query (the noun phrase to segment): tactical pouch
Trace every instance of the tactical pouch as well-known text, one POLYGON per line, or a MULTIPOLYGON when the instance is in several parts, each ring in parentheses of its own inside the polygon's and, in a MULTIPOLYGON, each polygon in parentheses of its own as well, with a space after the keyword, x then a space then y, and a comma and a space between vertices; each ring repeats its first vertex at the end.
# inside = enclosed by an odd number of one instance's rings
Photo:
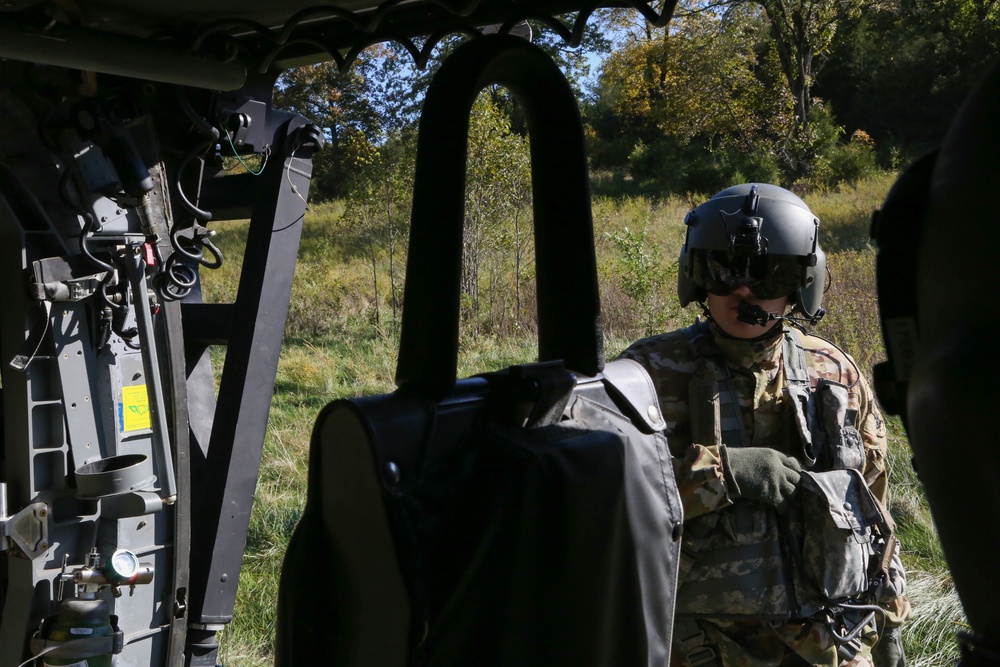
POLYGON ((888 529, 888 525, 879 502, 873 496, 859 471, 852 469, 824 472, 802 472, 800 490, 804 522, 802 553, 803 571, 812 588, 828 601, 840 601, 861 596, 871 590, 874 577, 879 570, 888 529))
POLYGON ((821 378, 813 390, 807 385, 790 385, 785 388, 786 398, 793 407, 795 420, 803 445, 803 455, 808 465, 818 465, 819 469, 828 470, 853 469, 862 470, 864 466, 864 449, 861 436, 855 425, 856 411, 848 409, 848 388, 842 384, 821 378))
POLYGON ((814 425, 813 440, 822 443, 819 448, 826 454, 825 467, 831 470, 847 469, 862 470, 864 465, 864 453, 862 439, 856 428, 856 410, 848 410, 848 388, 842 384, 823 379, 817 384, 814 397, 818 404, 818 414, 820 418, 814 425))
POLYGON ((489 37, 463 44, 442 66, 427 94, 420 132, 396 393, 334 402, 321 411, 312 436, 308 501, 285 560, 279 598, 276 666, 546 665, 666 667, 668 663, 682 514, 653 385, 640 365, 626 360, 603 365, 595 262, 582 134, 572 93, 553 62, 537 48, 517 38, 489 37), (547 141, 532 141, 540 362, 456 382, 467 112, 481 87, 494 81, 508 87, 523 105, 531 132, 542 131, 547 141))

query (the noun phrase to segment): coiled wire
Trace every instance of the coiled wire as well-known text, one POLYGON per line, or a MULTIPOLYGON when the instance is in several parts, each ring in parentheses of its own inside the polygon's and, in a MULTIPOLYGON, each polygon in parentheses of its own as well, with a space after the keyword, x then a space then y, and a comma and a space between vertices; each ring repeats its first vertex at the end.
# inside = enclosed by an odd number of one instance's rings
POLYGON ((210 240, 216 233, 206 228, 203 223, 212 219, 211 213, 194 205, 184 190, 183 182, 189 168, 200 157, 217 144, 221 136, 219 129, 195 111, 183 89, 178 89, 178 95, 181 107, 197 131, 204 136, 204 140, 195 145, 180 162, 176 173, 174 185, 180 203, 189 215, 186 224, 175 224, 169 236, 173 252, 162 264, 162 270, 154 277, 153 284, 159 297, 165 301, 174 301, 187 297, 198 282, 197 264, 209 269, 219 268, 224 262, 222 251, 210 240))

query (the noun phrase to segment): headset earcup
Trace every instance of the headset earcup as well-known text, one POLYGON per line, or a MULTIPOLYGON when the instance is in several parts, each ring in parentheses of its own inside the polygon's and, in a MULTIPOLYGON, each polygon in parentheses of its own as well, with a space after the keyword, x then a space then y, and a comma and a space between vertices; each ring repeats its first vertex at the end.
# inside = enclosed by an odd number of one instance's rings
POLYGON ((803 314, 808 318, 813 318, 820 309, 826 283, 826 260, 825 253, 821 248, 817 248, 816 255, 817 260, 815 265, 806 270, 806 279, 810 283, 798 290, 798 305, 803 314))
POLYGON ((686 307, 690 303, 694 301, 702 302, 706 297, 705 290, 699 287, 691 277, 690 263, 691 259, 687 249, 687 243, 681 249, 678 261, 677 288, 678 298, 682 307, 686 307))

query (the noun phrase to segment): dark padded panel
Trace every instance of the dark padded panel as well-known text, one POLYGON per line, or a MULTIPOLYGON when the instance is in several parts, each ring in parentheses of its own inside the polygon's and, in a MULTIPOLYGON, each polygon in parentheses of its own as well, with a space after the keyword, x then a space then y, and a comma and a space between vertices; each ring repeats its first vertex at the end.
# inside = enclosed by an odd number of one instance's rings
POLYGON ((482 666, 565 665, 598 667, 666 665, 669 659, 673 603, 679 559, 679 528, 683 515, 663 435, 632 424, 600 381, 587 381, 573 390, 563 419, 529 429, 502 418, 521 410, 522 403, 476 380, 460 382, 455 394, 435 405, 396 394, 333 403, 319 416, 313 439, 308 503, 289 549, 282 577, 276 665, 478 665, 482 666))
POLYGON ((1000 578, 996 570, 996 555, 1000 550, 1000 485, 996 482, 1000 465, 1000 436, 994 416, 1000 401, 1000 353, 1000 309, 996 308, 998 214, 997 185, 1000 180, 1000 128, 997 124, 997 111, 1000 107, 1000 68, 994 66, 963 106, 942 145, 933 174, 918 263, 917 292, 920 340, 907 400, 911 444, 955 583, 973 629, 996 639, 1000 637, 1000 615, 996 611, 996 600, 1000 598, 1000 578))

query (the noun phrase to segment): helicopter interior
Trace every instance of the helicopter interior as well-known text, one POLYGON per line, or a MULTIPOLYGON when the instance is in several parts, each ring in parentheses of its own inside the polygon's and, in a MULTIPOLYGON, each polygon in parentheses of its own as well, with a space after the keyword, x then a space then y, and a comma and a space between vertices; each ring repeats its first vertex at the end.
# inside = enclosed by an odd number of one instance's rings
MULTIPOLYGON (((415 428, 430 403, 458 433, 488 412, 492 423, 545 426, 568 405, 603 405, 638 442, 658 431, 656 422, 635 414, 642 397, 619 366, 604 366, 598 296, 588 289, 593 251, 582 130, 573 104, 549 104, 561 84, 530 44, 506 34, 525 19, 542 21, 574 46, 592 13, 602 7, 631 8, 656 28, 668 25, 674 2, 560 0, 376 0, 292 1, 8 0, 0 4, 0 267, 8 287, 0 293, 3 441, 0 451, 0 667, 30 664, 162 666, 217 665, 219 633, 231 622, 315 153, 324 147, 324 131, 307 119, 272 106, 273 83, 289 67, 332 60, 343 70, 372 43, 395 40, 422 66, 441 37, 456 32, 475 37, 437 88, 439 100, 424 110, 414 195, 414 223, 398 374, 399 394, 323 412, 314 435, 308 519, 285 566, 276 652, 278 664, 460 664, 474 638, 500 642, 466 620, 482 602, 454 583, 423 582, 452 597, 420 599, 414 592, 397 526, 402 514, 380 509, 407 472, 436 458, 395 434, 415 428), (473 383, 455 380, 456 295, 447 297, 461 212, 463 106, 486 84, 508 85, 526 103, 533 146, 557 141, 563 150, 532 152, 539 272, 539 367, 473 383), (356 535, 363 546, 336 551, 370 587, 340 602, 356 615, 354 640, 331 647, 325 626, 308 620, 330 615, 304 592, 315 581, 295 579, 296 563, 330 553, 330 535, 356 535), (210 226, 248 218, 250 225, 237 299, 230 304, 202 303, 198 276, 223 262, 210 226), (370 501, 363 531, 332 509, 326 478, 370 501), (240 154, 267 157, 258 179, 226 171, 214 153, 221 136, 240 154), (331 472, 327 437, 354 431, 358 442, 389 444, 356 448, 331 472), (217 387, 209 349, 218 344, 228 349, 217 387), (450 244, 430 239, 437 218, 448 220, 450 244), (449 633, 427 622, 450 610, 449 633), (69 632, 87 625, 102 629, 83 638, 69 632), (565 293, 585 292, 566 306, 565 293)), ((992 263, 992 245, 984 242, 1000 133, 991 121, 1000 95, 1000 70, 992 70, 966 103, 940 149, 903 174, 876 218, 880 302, 889 361, 876 371, 875 388, 887 412, 902 414, 970 627, 960 638, 964 662, 1000 662, 1000 615, 992 610, 1000 579, 990 571, 999 540, 996 430, 982 419, 996 404, 990 353, 999 329, 975 288, 992 263)), ((577 664, 663 664, 669 652, 671 594, 649 597, 652 588, 670 589, 679 531, 668 528, 645 547, 673 555, 659 563, 629 538, 577 573, 581 582, 625 557, 642 573, 629 589, 582 587, 591 597, 550 596, 551 604, 580 605, 573 632, 543 625, 523 645, 512 639, 508 664, 523 664, 524 655, 566 655, 567 646, 581 648, 577 664)), ((624 492, 651 468, 607 465, 597 458, 582 468, 624 492)), ((673 528, 680 522, 669 484, 656 497, 632 498, 673 528)), ((525 523, 501 511, 495 534, 529 544, 525 523)), ((628 513, 605 516, 607 526, 638 521, 628 513)), ((448 452, 457 439, 434 440, 448 452)))

